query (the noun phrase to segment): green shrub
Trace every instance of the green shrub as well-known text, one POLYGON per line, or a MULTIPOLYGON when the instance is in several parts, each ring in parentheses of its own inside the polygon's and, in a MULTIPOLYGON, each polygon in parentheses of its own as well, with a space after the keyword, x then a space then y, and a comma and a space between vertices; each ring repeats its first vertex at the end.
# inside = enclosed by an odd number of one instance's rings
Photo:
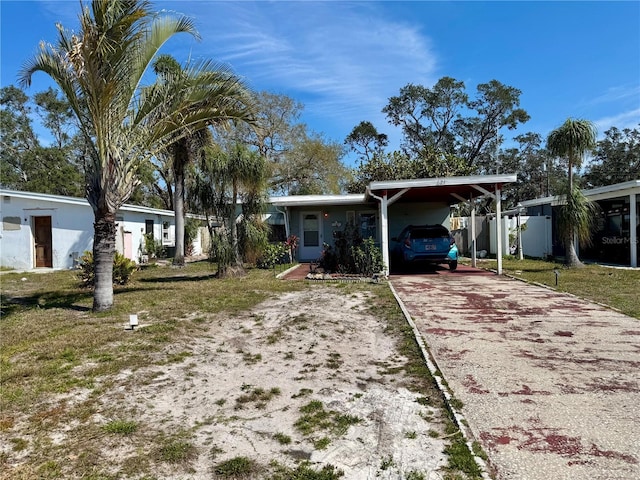
POLYGON ((189 217, 185 219, 184 228, 185 226, 185 243, 184 241, 185 255, 188 256, 194 255, 193 254, 194 249, 193 244, 196 239, 198 234, 198 230, 201 224, 199 220, 189 217))
POLYGON ((267 244, 263 251, 261 256, 257 259, 256 265, 258 268, 267 269, 273 268, 277 265, 285 263, 288 259, 288 248, 286 244, 282 242, 267 244))
POLYGON ((161 240, 155 240, 152 232, 144 235, 144 251, 143 253, 147 254, 151 258, 166 258, 167 252, 166 247, 162 244, 161 240))
POLYGON ((334 244, 330 245, 325 243, 320 261, 320 265, 325 271, 349 274, 356 274, 364 276, 371 276, 383 269, 382 252, 380 248, 375 245, 375 240, 371 238, 362 239, 359 231, 349 224, 343 231, 333 231, 334 244))
MULTIPOLYGON (((114 284, 120 285, 124 285, 128 283, 132 275, 138 268, 137 264, 133 261, 128 259, 118 252, 116 252, 114 258, 112 280, 114 284)), ((90 287, 94 285, 95 276, 94 269, 94 261, 92 252, 85 251, 80 260, 79 266, 80 272, 79 277, 83 286, 90 287)))
POLYGON ((366 276, 371 276, 376 273, 380 272, 383 268, 382 252, 380 248, 376 246, 373 238, 366 238, 360 246, 353 246, 351 250, 355 266, 355 273, 356 273, 366 276))

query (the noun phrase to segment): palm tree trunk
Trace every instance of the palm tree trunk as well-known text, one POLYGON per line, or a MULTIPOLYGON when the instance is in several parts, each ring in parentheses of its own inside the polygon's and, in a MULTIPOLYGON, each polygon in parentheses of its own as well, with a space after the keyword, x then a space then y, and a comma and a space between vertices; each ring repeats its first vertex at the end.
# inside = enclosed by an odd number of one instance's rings
POLYGON ((185 250, 184 240, 185 232, 184 204, 185 190, 185 179, 184 170, 188 157, 186 142, 183 139, 174 145, 174 174, 175 180, 174 203, 175 227, 175 251, 173 264, 177 266, 185 266, 184 254, 185 250))
POLYGON ((233 183, 232 202, 232 212, 231 216, 230 229, 232 245, 233 265, 241 267, 242 266, 242 262, 240 258, 239 247, 238 230, 237 225, 236 210, 238 191, 237 183, 234 179, 233 183))
POLYGON ((93 253, 94 265, 94 291, 93 312, 99 312, 109 310, 113 304, 113 263, 115 252, 115 236, 116 232, 115 219, 115 213, 100 211, 96 211, 95 215, 93 253))
POLYGON ((575 248, 575 241, 574 234, 573 229, 565 239, 565 262, 568 267, 579 267, 583 266, 582 262, 580 261, 575 248))

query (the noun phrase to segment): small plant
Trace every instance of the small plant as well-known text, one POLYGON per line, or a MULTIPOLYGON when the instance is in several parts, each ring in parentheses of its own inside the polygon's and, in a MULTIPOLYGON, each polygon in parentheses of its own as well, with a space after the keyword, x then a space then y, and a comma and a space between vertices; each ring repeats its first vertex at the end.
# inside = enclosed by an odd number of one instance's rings
POLYGON ((339 369, 343 362, 340 358, 341 356, 338 352, 333 352, 329 354, 329 358, 325 364, 327 368, 334 369, 339 369))
POLYGON ((330 438, 324 437, 323 437, 313 442, 315 443, 314 444, 314 448, 318 450, 323 450, 327 448, 331 442, 330 438))
POLYGON ((393 458, 390 454, 382 459, 381 460, 380 469, 384 471, 388 470, 390 468, 395 465, 394 464, 393 458))
POLYGON ((257 463, 253 460, 243 456, 238 456, 220 463, 214 467, 214 473, 223 478, 235 478, 248 477, 256 473, 259 469, 257 463))
POLYGON ((293 424, 299 431, 305 435, 309 435, 318 430, 327 430, 337 435, 343 435, 351 425, 361 423, 361 419, 352 415, 340 414, 334 411, 326 411, 321 401, 313 400, 299 408, 303 415, 293 424))
POLYGON ((279 328, 271 333, 266 337, 267 343, 268 344, 273 344, 277 342, 283 338, 284 334, 283 330, 279 328))
POLYGON ((305 388, 301 388, 298 393, 291 396, 292 399, 299 398, 305 396, 307 396, 313 393, 313 390, 311 389, 305 388))
POLYGON ((262 355, 259 353, 255 354, 251 354, 247 352, 243 353, 243 358, 244 362, 251 365, 254 364, 258 363, 263 360, 262 359, 262 355))
POLYGON ((167 439, 157 450, 157 456, 159 460, 169 463, 181 463, 189 461, 197 456, 197 449, 192 443, 179 436, 177 437, 167 439))
POLYGON ((440 434, 438 431, 431 429, 428 432, 428 436, 432 438, 439 438, 440 434))
POLYGON ((405 438, 410 439, 416 439, 417 437, 417 433, 414 431, 408 431, 410 432, 405 432, 405 438))
POLYGON ((114 434, 126 435, 130 435, 136 431, 138 427, 137 423, 133 421, 117 420, 113 420, 104 425, 103 428, 106 432, 114 434))
MULTIPOLYGON (((132 275, 138 268, 137 264, 133 261, 128 259, 118 252, 116 252, 114 258, 112 278, 113 283, 119 285, 124 285, 128 283, 132 275)), ((80 260, 78 268, 80 269, 79 278, 83 287, 93 287, 95 279, 93 252, 85 251, 80 260)))
POLYGON ((310 466, 308 462, 303 462, 296 467, 292 468, 273 462, 272 465, 274 472, 269 478, 269 480, 336 480, 344 476, 344 472, 331 465, 325 465, 319 470, 315 470, 310 466))
POLYGON ((245 404, 251 403, 255 403, 255 407, 259 409, 266 407, 266 404, 275 397, 281 394, 280 388, 276 387, 272 388, 268 391, 262 388, 257 387, 250 390, 244 390, 249 392, 248 393, 241 395, 236 401, 235 409, 238 410, 243 408, 245 404))
POLYGON ((444 450, 448 457, 448 468, 461 471, 473 478, 480 477, 481 475, 481 471, 473 456, 469 450, 462 436, 463 435, 455 435, 450 445, 446 446, 444 450))
POLYGON ((405 479, 408 480, 427 480, 427 478, 424 473, 420 472, 416 470, 412 470, 405 473, 405 479))
POLYGON ((276 441, 282 445, 286 445, 291 444, 292 440, 290 436, 280 432, 278 432, 273 436, 276 441))

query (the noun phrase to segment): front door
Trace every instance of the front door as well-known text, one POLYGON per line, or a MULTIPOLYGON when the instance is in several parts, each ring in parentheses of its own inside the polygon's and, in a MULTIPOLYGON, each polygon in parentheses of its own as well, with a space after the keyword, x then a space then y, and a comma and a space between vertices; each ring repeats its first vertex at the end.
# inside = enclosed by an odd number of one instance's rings
POLYGON ((301 260, 316 260, 320 257, 322 249, 322 218, 320 212, 302 212, 301 214, 302 236, 300 244, 300 250, 299 255, 301 260))
POLYGON ((51 216, 43 216, 41 217, 34 217, 35 262, 35 268, 53 268, 52 255, 52 239, 51 216))

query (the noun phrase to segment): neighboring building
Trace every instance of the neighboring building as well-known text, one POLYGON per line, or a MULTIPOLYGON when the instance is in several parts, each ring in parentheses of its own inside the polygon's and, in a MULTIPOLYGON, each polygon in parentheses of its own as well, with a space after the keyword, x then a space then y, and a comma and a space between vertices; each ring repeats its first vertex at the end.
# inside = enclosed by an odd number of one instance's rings
MULTIPOLYGON (((59 269, 73 268, 84 251, 92 251, 94 213, 86 199, 36 193, 0 189, 0 218, 2 222, 0 230, 0 266, 18 269, 50 268, 59 269)), ((116 250, 133 261, 140 261, 144 250, 144 234, 150 234, 165 247, 170 248, 174 246, 175 225, 174 213, 170 211, 124 204, 117 214, 116 250)), ((200 253, 201 249, 199 239, 194 243, 195 253, 200 253)))
MULTIPOLYGON (((593 234, 593 245, 579 252, 581 259, 637 267, 640 248, 639 242, 640 216, 640 179, 583 191, 584 195, 599 206, 593 234)), ((552 257, 565 256, 564 248, 557 232, 556 223, 557 210, 562 201, 562 196, 556 196, 525 201, 520 203, 530 217, 543 216, 552 218, 552 228, 548 233, 547 241, 552 244, 552 257)), ((524 253, 527 254, 527 244, 523 241, 524 253)))

